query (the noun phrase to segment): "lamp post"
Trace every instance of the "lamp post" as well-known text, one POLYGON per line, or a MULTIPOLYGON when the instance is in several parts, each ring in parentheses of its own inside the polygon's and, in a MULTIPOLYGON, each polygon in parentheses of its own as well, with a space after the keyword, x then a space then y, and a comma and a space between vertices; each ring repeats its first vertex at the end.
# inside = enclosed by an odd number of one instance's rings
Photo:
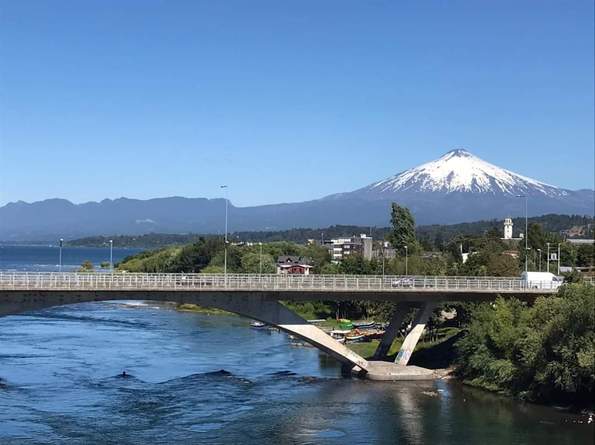
POLYGON ((382 243, 382 272, 383 282, 384 284, 385 268, 385 251, 384 240, 382 243))
POLYGON ((549 270, 550 254, 550 244, 548 241, 547 245, 547 249, 546 264, 546 269, 549 274, 549 270))
POLYGON ((64 241, 61 237, 59 240, 59 272, 63 271, 62 270, 62 253, 63 241, 64 241))
POLYGON ((408 246, 404 246, 405 250, 405 274, 407 277, 408 273, 408 246))
POLYGON ((110 272, 114 273, 113 272, 113 240, 111 239, 109 240, 110 250, 110 272))
MULTIPOLYGON (((228 203, 227 194, 224 199, 225 199, 225 224, 224 247, 224 276, 225 286, 227 283, 227 255, 228 233, 228 203)), ((221 185, 220 188, 223 189, 227 189, 227 185, 221 185)))
POLYGON ((259 256, 259 274, 262 275, 262 242, 259 242, 260 251, 259 256))
POLYGON ((541 260, 542 258, 541 249, 537 249, 539 257, 539 272, 541 272, 541 260))
POLYGON ((516 195, 516 197, 523 198, 525 198, 525 236, 524 234, 525 240, 525 272, 529 271, 528 270, 528 195, 516 195))

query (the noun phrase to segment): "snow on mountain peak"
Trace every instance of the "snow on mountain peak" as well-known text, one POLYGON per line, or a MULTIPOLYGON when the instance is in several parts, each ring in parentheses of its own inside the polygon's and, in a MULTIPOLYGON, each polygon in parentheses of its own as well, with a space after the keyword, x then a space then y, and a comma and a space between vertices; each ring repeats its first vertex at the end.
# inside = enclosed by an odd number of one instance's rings
POLYGON ((409 190, 416 191, 441 192, 467 192, 517 194, 522 193, 540 193, 551 196, 559 196, 566 193, 561 189, 498 167, 483 160, 464 149, 456 149, 448 152, 438 159, 405 171, 368 187, 368 191, 385 192, 392 192, 409 190))

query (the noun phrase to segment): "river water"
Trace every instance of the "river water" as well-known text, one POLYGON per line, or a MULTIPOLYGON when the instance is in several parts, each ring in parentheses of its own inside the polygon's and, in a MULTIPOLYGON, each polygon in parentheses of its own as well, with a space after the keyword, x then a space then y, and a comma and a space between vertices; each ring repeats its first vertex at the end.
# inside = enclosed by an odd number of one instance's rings
POLYGON ((552 408, 524 404, 448 381, 413 383, 383 383, 341 378, 339 365, 315 349, 293 345, 287 335, 272 331, 250 329, 248 320, 238 317, 179 312, 167 304, 118 301, 74 305, 0 318, 0 444, 345 444, 461 444, 586 444, 593 443, 593 426, 578 423, 581 418, 552 408))

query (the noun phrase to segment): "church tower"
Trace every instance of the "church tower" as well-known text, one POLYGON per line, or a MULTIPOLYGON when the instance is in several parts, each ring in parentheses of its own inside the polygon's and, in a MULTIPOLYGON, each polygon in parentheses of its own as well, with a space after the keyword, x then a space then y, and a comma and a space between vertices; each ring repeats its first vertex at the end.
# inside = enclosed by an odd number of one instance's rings
POLYGON ((504 239, 512 239, 513 237, 513 223, 511 218, 506 218, 504 221, 504 239))

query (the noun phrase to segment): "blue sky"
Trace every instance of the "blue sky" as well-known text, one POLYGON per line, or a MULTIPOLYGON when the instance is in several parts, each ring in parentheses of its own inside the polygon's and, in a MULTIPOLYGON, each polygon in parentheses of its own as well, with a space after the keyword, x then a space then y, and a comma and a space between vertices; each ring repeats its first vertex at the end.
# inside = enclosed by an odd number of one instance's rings
POLYGON ((0 0, 0 205, 10 201, 62 197, 78 202, 123 196, 141 198, 165 196, 220 197, 219 184, 229 184, 228 197, 237 205, 298 201, 354 189, 435 158, 452 148, 464 147, 488 161, 542 181, 568 188, 594 188, 593 2, 589 0, 557 1, 308 1, 198 1, 110 0, 60 1, 0 0))

